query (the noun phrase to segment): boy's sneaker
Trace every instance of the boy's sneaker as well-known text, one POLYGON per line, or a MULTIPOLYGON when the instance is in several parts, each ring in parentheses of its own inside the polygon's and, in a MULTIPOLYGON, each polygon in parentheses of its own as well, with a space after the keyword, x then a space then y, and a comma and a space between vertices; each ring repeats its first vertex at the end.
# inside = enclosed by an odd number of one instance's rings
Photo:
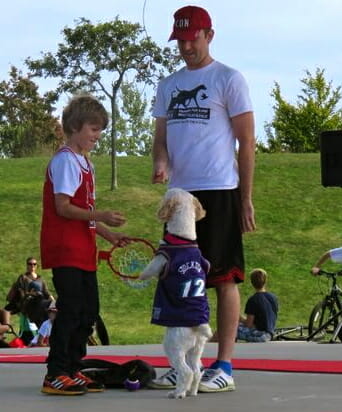
POLYGON ((220 367, 216 369, 205 369, 199 387, 199 392, 212 392, 231 391, 235 391, 235 385, 234 380, 232 376, 225 373, 220 367))
POLYGON ((62 376, 53 377, 45 376, 45 377, 41 391, 42 393, 60 395, 84 395, 87 391, 86 387, 76 384, 74 380, 67 376, 60 375, 62 376))
POLYGON ((84 375, 80 372, 78 371, 73 375, 73 379, 76 384, 86 388, 88 392, 103 392, 105 388, 103 384, 95 381, 88 377, 84 375))
POLYGON ((155 379, 148 383, 148 387, 150 388, 157 389, 172 389, 176 387, 177 377, 177 372, 172 368, 159 378, 155 379))

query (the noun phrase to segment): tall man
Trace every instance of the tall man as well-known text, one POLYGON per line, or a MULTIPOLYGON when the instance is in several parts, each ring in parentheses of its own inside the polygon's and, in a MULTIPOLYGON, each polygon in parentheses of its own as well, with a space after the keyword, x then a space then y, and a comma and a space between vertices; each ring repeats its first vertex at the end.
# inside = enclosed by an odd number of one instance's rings
MULTIPOLYGON (((218 347, 217 360, 204 372, 199 390, 204 392, 230 391, 236 389, 232 374, 231 361, 240 313, 240 298, 237 284, 244 280, 244 259, 241 233, 253 231, 255 227, 252 193, 255 152, 254 117, 247 84, 243 76, 236 70, 213 59, 208 50, 214 35, 210 16, 205 9, 194 6, 188 6, 175 11, 173 31, 169 40, 177 40, 179 51, 185 63, 184 67, 161 81, 158 87, 153 115, 157 118, 153 147, 153 183, 163 183, 168 181, 169 187, 180 187, 190 192, 198 198, 207 212, 206 217, 197 223, 198 243, 203 255, 212 263, 206 286, 215 288, 217 297, 217 319, 218 347)), ((173 369, 153 382, 154 387, 167 388, 174 386, 177 377, 173 369)))

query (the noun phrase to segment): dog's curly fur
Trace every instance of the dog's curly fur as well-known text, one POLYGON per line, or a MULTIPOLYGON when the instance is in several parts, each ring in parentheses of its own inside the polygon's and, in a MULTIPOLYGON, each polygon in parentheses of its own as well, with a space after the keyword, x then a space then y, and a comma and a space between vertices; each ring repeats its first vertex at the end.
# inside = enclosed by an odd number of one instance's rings
MULTIPOLYGON (((164 350, 169 359, 170 363, 177 373, 177 380, 176 389, 168 394, 168 398, 176 398, 181 399, 188 395, 196 397, 201 377, 201 358, 205 344, 212 336, 212 332, 209 324, 202 324, 194 327, 167 327, 164 339, 164 350)), ((161 221, 166 223, 167 231, 172 234, 191 240, 196 240, 196 228, 195 221, 202 219, 205 215, 205 211, 199 201, 189 193, 181 189, 175 188, 168 190, 163 198, 157 215, 161 221)), ((157 254, 140 276, 140 279, 146 279, 154 276, 157 277, 164 272, 164 269, 167 262, 163 255, 157 254)))

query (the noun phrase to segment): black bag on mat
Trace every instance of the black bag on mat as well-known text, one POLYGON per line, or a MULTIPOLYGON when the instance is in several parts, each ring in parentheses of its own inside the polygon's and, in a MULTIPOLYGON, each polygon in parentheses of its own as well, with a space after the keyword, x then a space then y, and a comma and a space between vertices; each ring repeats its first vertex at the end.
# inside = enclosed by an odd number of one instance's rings
POLYGON ((146 387, 151 380, 156 378, 156 372, 153 366, 142 360, 138 359, 132 360, 122 364, 121 365, 116 363, 100 359, 92 359, 90 358, 82 360, 82 367, 81 372, 85 375, 98 382, 103 384, 108 388, 119 388, 124 387, 124 382, 126 379, 135 380, 139 380, 141 388, 146 387))

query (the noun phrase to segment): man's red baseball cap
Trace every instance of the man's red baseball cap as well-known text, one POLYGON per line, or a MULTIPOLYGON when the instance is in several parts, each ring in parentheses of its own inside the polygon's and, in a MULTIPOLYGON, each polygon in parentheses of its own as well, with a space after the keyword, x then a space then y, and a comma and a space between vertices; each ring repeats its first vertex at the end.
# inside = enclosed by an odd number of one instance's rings
POLYGON ((195 40, 198 36, 201 29, 211 29, 212 25, 211 19, 208 13, 205 9, 199 7, 193 6, 187 6, 177 10, 174 14, 174 20, 173 31, 169 39, 169 40, 176 40, 191 41, 195 40))

